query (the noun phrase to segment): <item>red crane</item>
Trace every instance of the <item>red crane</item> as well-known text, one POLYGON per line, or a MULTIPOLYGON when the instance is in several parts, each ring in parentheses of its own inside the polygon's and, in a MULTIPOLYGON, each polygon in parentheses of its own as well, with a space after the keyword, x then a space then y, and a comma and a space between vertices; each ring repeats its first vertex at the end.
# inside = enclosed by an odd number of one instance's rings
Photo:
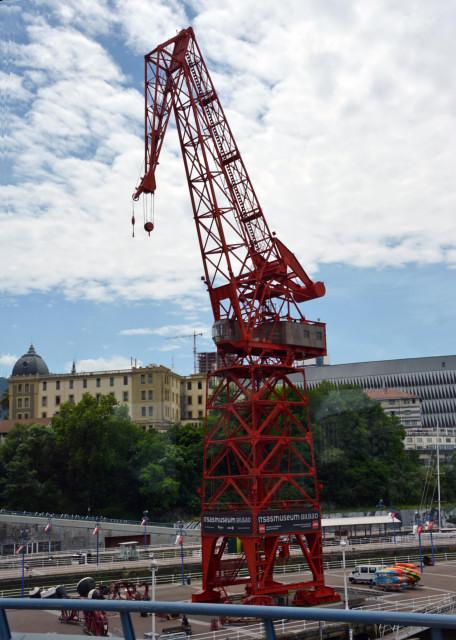
MULTIPOLYGON (((201 513, 203 589, 192 597, 194 601, 221 601, 229 598, 229 586, 245 584, 244 602, 262 603, 287 602, 289 593, 294 592, 294 604, 307 604, 340 599, 324 582, 320 506, 307 404, 304 370, 294 368, 295 361, 326 354, 325 324, 306 320, 299 305, 326 293, 322 282, 312 282, 292 252, 270 231, 192 30, 187 28, 145 56, 145 173, 132 197, 136 201, 143 193, 155 193, 158 162, 171 112, 175 118, 204 268, 203 279, 209 294, 214 317, 213 338, 224 365, 214 373, 216 385, 207 402, 201 513), (276 566, 288 562, 292 544, 300 551, 313 577, 293 584, 281 584, 273 573, 276 566), (233 537, 241 540, 243 553, 241 558, 227 557, 228 543, 233 537), (289 376, 300 373, 299 387, 289 376), (246 565, 248 577, 240 576, 240 569, 246 565)), ((150 233, 154 224, 146 220, 145 229, 150 233)))

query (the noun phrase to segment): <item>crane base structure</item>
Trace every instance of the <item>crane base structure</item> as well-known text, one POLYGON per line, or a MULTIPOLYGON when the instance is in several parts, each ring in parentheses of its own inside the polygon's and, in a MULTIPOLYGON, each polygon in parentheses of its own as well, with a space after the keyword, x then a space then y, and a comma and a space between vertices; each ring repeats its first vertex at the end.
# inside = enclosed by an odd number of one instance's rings
POLYGON ((308 421, 307 400, 304 382, 304 371, 286 366, 252 364, 233 366, 214 372, 218 383, 209 398, 207 408, 213 418, 206 423, 204 477, 205 499, 202 511, 202 561, 203 589, 192 596, 194 602, 230 601, 229 587, 242 584, 246 588, 241 602, 255 604, 286 604, 290 593, 294 591, 293 604, 311 605, 340 599, 333 589, 324 585, 323 557, 320 508, 318 503, 312 439, 308 421), (290 561, 292 547, 311 571, 310 580, 282 584, 274 573, 290 561), (236 557, 227 555, 232 539, 240 541, 242 553, 236 557), (289 376, 301 372, 303 385, 297 386, 289 376))
MULTIPOLYGON (((182 155, 204 272, 201 279, 209 295, 213 316, 213 339, 223 366, 208 377, 201 504, 203 589, 192 597, 196 602, 219 602, 231 599, 230 589, 244 585, 243 601, 258 604, 283 603, 293 591, 293 603, 301 605, 339 600, 338 594, 324 583, 320 503, 308 409, 304 370, 293 367, 295 362, 326 355, 325 323, 308 321, 299 305, 325 295, 324 283, 311 280, 296 257, 269 228, 192 29, 183 30, 145 56, 145 173, 133 194, 134 200, 156 193, 156 171, 171 115, 174 119, 182 155), (278 567, 288 562, 292 546, 300 553, 310 572, 310 579, 289 585, 278 581, 278 567), (242 556, 228 558, 228 548, 236 538, 242 545, 242 556), (296 372, 301 376, 299 386, 294 381, 296 372)), ((156 225, 144 215, 144 229, 150 234, 156 225)))

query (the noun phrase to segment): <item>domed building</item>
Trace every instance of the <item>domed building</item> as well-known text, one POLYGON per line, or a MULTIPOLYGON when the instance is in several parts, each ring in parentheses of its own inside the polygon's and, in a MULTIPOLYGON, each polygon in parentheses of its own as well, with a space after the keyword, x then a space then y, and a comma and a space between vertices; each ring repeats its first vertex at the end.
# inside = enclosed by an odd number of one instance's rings
POLYGON ((50 373, 45 362, 36 352, 32 344, 28 352, 19 358, 19 359, 13 367, 12 376, 39 375, 46 375, 50 373))

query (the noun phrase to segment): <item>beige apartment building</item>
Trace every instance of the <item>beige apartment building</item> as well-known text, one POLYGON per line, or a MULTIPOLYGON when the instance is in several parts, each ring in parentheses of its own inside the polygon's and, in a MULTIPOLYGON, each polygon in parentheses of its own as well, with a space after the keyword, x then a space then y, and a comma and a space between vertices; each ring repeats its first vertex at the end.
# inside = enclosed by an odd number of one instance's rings
POLYGON ((395 415, 400 421, 405 428, 422 427, 421 402, 420 397, 415 394, 406 392, 402 390, 393 388, 385 388, 381 389, 368 389, 364 391, 371 399, 379 401, 386 415, 395 415))
POLYGON ((28 353, 21 357, 14 367, 9 382, 9 419, 13 421, 36 419, 48 419, 58 414, 60 405, 66 402, 78 403, 86 392, 93 396, 112 395, 118 402, 127 406, 132 421, 146 429, 153 428, 165 430, 173 424, 190 422, 199 423, 204 421, 206 397, 206 379, 204 374, 193 374, 187 377, 183 377, 162 365, 151 364, 144 367, 134 367, 125 370, 90 372, 77 372, 74 365, 72 372, 67 374, 50 374, 47 366, 31 345, 28 353))

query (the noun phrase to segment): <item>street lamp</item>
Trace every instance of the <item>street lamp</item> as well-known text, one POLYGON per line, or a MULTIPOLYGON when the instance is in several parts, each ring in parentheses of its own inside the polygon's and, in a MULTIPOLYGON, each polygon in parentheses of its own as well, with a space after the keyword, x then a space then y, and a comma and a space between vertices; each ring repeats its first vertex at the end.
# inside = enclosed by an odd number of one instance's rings
POLYGON ((16 551, 16 553, 22 553, 22 578, 21 593, 21 597, 24 598, 24 594, 25 572, 25 551, 26 549, 25 530, 23 527, 22 532, 21 545, 16 551))
POLYGON ((177 538, 177 542, 181 547, 181 557, 182 577, 182 585, 185 585, 184 559, 183 541, 184 537, 184 530, 183 532, 184 524, 182 520, 178 522, 179 529, 179 533, 177 538))
MULTIPOLYGON (((149 566, 152 576, 152 582, 151 601, 155 603, 155 594, 156 576, 156 572, 158 568, 158 564, 154 558, 154 553, 149 553, 150 562, 149 566)), ((155 640, 155 611, 152 611, 152 640, 155 640)))
POLYGON ((416 532, 418 535, 419 544, 420 564, 421 573, 423 573, 423 563, 422 554, 421 537, 421 533, 423 529, 423 526, 420 521, 420 515, 418 511, 415 512, 416 532))
POLYGON ((391 505, 391 510, 390 514, 392 519, 393 529, 394 544, 396 544, 396 540, 395 523, 395 511, 393 507, 391 505))
POLYGON ((148 512, 149 511, 145 510, 143 512, 143 518, 141 524, 144 525, 144 546, 145 552, 147 549, 147 526, 148 516, 148 512))
POLYGON ((51 555, 51 518, 50 514, 47 515, 48 519, 48 522, 45 528, 45 532, 49 533, 48 534, 48 556, 50 559, 51 555))
MULTIPOLYGON (((343 569, 344 594, 345 604, 345 609, 348 610, 349 608, 348 594, 346 574, 345 550, 345 548, 347 543, 344 539, 340 543, 342 553, 343 569)), ((349 636, 350 640, 352 640, 353 636, 353 630, 350 626, 349 631, 349 636)))
POLYGON ((97 539, 97 544, 96 548, 97 554, 97 558, 96 563, 98 568, 99 564, 99 531, 100 527, 99 522, 99 517, 97 517, 96 525, 93 531, 93 535, 96 535, 97 539))

